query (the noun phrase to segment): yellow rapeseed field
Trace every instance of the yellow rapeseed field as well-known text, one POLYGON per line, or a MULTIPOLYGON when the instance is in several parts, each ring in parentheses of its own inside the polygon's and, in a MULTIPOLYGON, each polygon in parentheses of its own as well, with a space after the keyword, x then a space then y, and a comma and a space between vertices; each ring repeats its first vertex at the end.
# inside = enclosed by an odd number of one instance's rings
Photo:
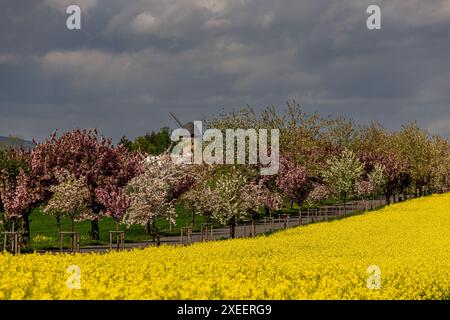
POLYGON ((390 206, 378 211, 337 221, 294 228, 265 237, 195 244, 187 247, 166 247, 102 254, 52 255, 33 254, 17 256, 6 254, 0 255, 0 299, 450 299, 450 193, 418 199, 390 206), (70 265, 79 266, 80 283, 66 272, 70 265), (367 272, 372 271, 380 271, 379 275, 367 272))

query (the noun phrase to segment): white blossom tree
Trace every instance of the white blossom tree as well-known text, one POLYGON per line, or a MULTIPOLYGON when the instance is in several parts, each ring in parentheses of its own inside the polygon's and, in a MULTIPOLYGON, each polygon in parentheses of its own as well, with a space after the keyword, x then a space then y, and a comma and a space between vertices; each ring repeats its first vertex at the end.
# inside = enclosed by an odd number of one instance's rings
POLYGON ((71 221, 71 231, 74 232, 74 222, 88 220, 95 218, 92 211, 86 206, 89 200, 90 194, 86 184, 83 178, 77 179, 74 175, 63 174, 58 177, 61 182, 57 185, 51 187, 50 190, 53 194, 43 210, 45 213, 53 215, 59 215, 68 217, 71 221))
POLYGON ((179 192, 177 189, 180 185, 184 186, 183 182, 189 174, 186 166, 174 164, 168 154, 154 159, 148 159, 143 164, 142 173, 136 177, 132 179, 125 189, 126 198, 128 206, 123 221, 129 226, 133 224, 145 225, 149 229, 156 219, 162 217, 166 217, 173 225, 175 222, 175 212, 174 203, 177 199, 179 192))
POLYGON ((230 237, 235 238, 235 226, 240 219, 249 217, 253 213, 258 211, 265 206, 271 209, 279 209, 282 204, 281 196, 277 193, 272 193, 264 184, 262 180, 258 181, 252 176, 234 167, 227 170, 221 170, 215 173, 202 189, 198 189, 204 191, 204 195, 198 195, 197 200, 204 211, 210 212, 212 217, 216 219, 223 225, 228 225, 230 228, 230 237))
POLYGON ((210 181, 198 181, 195 187, 190 190, 183 195, 183 202, 194 208, 195 212, 199 213, 205 216, 208 222, 210 222, 218 200, 218 194, 215 190, 211 185, 210 181))
POLYGON ((385 173, 386 169, 384 165, 382 164, 377 163, 369 174, 368 177, 368 181, 372 184, 373 188, 373 193, 377 195, 382 194, 386 185, 388 181, 388 180, 385 173))
POLYGON ((327 161, 327 167, 322 174, 324 180, 327 186, 335 197, 343 201, 344 205, 344 213, 345 209, 346 200, 354 194, 355 184, 359 179, 363 173, 363 165, 352 151, 345 149, 339 157, 334 156, 327 161))
POLYGON ((248 215, 247 207, 248 208, 244 195, 247 178, 243 173, 233 168, 232 170, 221 173, 217 176, 213 184, 213 191, 217 200, 213 208, 213 217, 217 219, 221 224, 230 226, 230 237, 235 238, 235 228, 237 220, 248 215))

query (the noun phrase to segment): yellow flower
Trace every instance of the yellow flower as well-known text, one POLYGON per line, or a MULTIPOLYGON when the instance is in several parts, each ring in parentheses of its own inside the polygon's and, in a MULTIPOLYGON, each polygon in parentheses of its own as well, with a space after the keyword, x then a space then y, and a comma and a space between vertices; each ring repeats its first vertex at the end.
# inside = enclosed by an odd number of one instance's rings
POLYGON ((378 211, 337 221, 315 224, 291 229, 268 236, 263 236, 251 239, 239 239, 196 244, 186 247, 167 246, 101 254, 44 254, 26 254, 18 256, 0 253, 0 299, 450 299, 450 194, 423 198, 392 205, 378 211), (379 274, 372 274, 367 270, 378 270, 379 274))

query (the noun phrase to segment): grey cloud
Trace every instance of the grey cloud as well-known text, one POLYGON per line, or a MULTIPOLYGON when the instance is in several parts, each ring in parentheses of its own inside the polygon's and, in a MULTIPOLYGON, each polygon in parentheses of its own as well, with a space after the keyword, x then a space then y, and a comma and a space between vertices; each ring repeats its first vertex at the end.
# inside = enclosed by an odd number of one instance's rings
POLYGON ((76 127, 97 127, 117 140, 123 133, 132 136, 172 124, 167 112, 173 111, 186 121, 241 107, 249 103, 259 109, 271 104, 283 106, 287 99, 298 97, 309 112, 341 114, 365 122, 375 119, 395 129, 408 120, 418 120, 423 127, 443 133, 449 132, 450 106, 448 53, 450 48, 450 3, 444 0, 421 1, 417 0, 369 1, 346 0, 338 1, 325 0, 237 1, 213 0, 89 0, 69 1, 82 6, 82 31, 66 31, 64 9, 68 0, 23 0, 4 3, 0 16, 0 135, 15 133, 42 139, 55 128, 66 130, 76 127), (382 11, 382 30, 373 32, 365 29, 366 9, 369 4, 380 4, 382 11))

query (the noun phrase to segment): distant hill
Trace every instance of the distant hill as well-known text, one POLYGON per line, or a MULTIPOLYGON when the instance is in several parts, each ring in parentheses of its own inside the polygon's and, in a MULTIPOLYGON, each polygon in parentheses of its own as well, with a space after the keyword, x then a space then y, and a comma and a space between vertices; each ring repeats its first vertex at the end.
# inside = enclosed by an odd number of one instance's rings
POLYGON ((0 150, 3 149, 13 148, 14 149, 20 149, 21 147, 25 149, 30 149, 34 148, 35 144, 32 142, 24 139, 20 137, 10 136, 6 137, 4 136, 0 136, 0 150))

